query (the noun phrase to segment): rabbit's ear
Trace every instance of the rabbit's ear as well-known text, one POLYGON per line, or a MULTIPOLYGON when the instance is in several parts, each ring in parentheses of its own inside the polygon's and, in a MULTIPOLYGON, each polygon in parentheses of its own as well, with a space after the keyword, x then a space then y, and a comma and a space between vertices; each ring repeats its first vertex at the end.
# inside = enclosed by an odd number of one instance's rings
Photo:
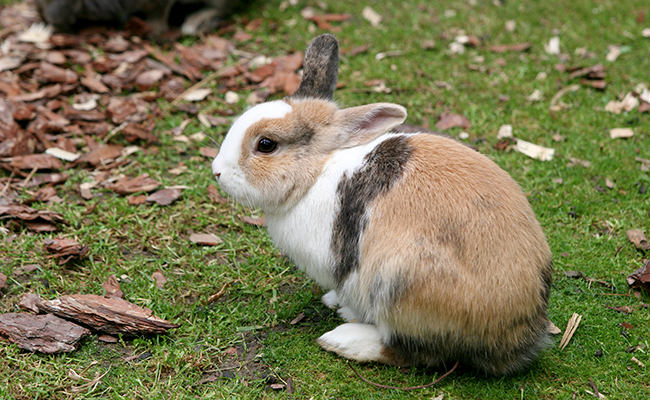
POLYGON ((337 39, 332 34, 323 34, 314 39, 306 51, 305 55, 302 81, 299 88, 291 97, 296 99, 301 98, 313 98, 327 100, 332 100, 334 91, 336 87, 338 75, 339 55, 339 48, 337 39))
POLYGON ((339 110, 336 113, 337 122, 345 136, 342 138, 343 142, 340 147, 347 148, 357 146, 371 141, 403 122, 407 116, 406 109, 402 106, 390 103, 376 103, 362 106, 348 108, 339 110))

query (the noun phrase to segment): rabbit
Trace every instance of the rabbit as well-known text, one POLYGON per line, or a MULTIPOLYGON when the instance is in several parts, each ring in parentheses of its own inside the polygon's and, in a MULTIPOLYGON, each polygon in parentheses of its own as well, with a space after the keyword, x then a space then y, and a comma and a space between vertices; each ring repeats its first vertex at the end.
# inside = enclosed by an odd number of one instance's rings
POLYGON ((54 26, 57 31, 69 32, 80 23, 114 23, 121 26, 127 22, 130 17, 137 13, 142 13, 152 28, 152 36, 159 36, 168 30, 168 21, 169 11, 176 0, 35 0, 36 8, 44 21, 54 26))
POLYGON ((194 12, 186 16, 181 27, 181 32, 185 35, 197 35, 205 32, 217 26, 218 22, 241 4, 243 0, 35 0, 36 8, 44 21, 54 26, 58 31, 69 32, 79 23, 115 23, 120 26, 125 24, 131 16, 138 14, 144 16, 151 29, 151 38, 159 38, 169 30, 169 19, 172 8, 176 3, 180 5, 179 11, 183 12, 184 8, 195 8, 194 12))
POLYGON ((314 39, 305 54, 302 84, 292 96, 254 106, 234 121, 211 167, 221 189, 243 205, 264 210, 268 233, 279 249, 320 286, 330 291, 321 300, 330 307, 340 306, 339 313, 346 322, 316 339, 322 348, 352 360, 407 366, 439 367, 455 362, 488 375, 506 375, 525 370, 549 342, 547 308, 552 276, 552 257, 542 229, 519 185, 489 158, 448 137, 433 134, 391 132, 408 116, 405 108, 397 104, 379 103, 340 109, 332 99, 338 76, 338 41, 327 33, 314 39))

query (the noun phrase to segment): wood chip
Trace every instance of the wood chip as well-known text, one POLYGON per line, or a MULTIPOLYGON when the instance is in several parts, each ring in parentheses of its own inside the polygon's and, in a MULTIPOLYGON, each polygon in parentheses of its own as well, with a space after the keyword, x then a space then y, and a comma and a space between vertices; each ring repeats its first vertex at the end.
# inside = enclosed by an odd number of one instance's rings
POLYGON ((26 293, 22 295, 22 296, 17 306, 23 310, 32 312, 39 315, 40 311, 37 305, 37 303, 43 299, 39 296, 31 293, 26 293))
POLYGON ((562 333, 562 330, 557 327, 553 322, 549 322, 549 324, 547 330, 550 334, 555 335, 562 333))
POLYGON ((645 364, 640 361, 635 357, 632 357, 631 360, 632 361, 634 362, 642 368, 645 368, 645 364))
POLYGON ((632 129, 628 128, 615 128, 610 130, 610 137, 611 139, 624 138, 629 138, 633 136, 634 135, 634 131, 632 129))
POLYGON ((532 158, 537 159, 543 161, 548 161, 552 160, 555 152, 555 150, 551 148, 546 148, 532 143, 517 139, 517 143, 514 147, 515 150, 532 158))
POLYGON ((81 154, 75 153, 70 152, 59 148, 57 147, 50 147, 52 148, 48 148, 45 152, 47 154, 66 161, 74 161, 81 157, 81 154))
POLYGON ((59 265, 66 263, 72 259, 85 257, 89 250, 89 246, 83 246, 74 239, 59 237, 53 239, 45 238, 43 248, 50 253, 53 253, 47 258, 52 258, 59 259, 59 265))
POLYGON ((57 299, 48 301, 42 301, 38 303, 38 308, 43 311, 57 315, 70 320, 76 321, 97 331, 115 335, 122 334, 138 335, 143 334, 164 333, 168 330, 179 326, 152 315, 152 310, 141 307, 122 299, 109 299, 102 296, 92 295, 80 295, 64 295, 57 299))
POLYGON ((63 352, 70 352, 76 350, 79 346, 79 341, 84 337, 89 335, 90 331, 87 329, 50 314, 44 315, 36 315, 25 313, 9 313, 0 315, 0 336, 5 338, 19 347, 28 351, 51 354, 63 352))
POLYGON ((577 329, 580 322, 583 317, 575 312, 570 319, 565 330, 565 332, 560 342, 560 350, 563 350, 568 344, 577 329))
POLYGON ((375 27, 379 26, 383 18, 382 16, 375 11, 369 6, 366 6, 362 11, 362 15, 364 19, 370 22, 371 26, 375 27))
POLYGON ((61 214, 46 210, 38 210, 22 205, 14 204, 4 206, 0 206, 0 216, 5 215, 23 220, 30 229, 43 229, 42 224, 49 225, 53 228, 53 232, 57 230, 56 224, 67 224, 67 223, 61 214))
POLYGON ((211 246, 215 246, 223 243, 223 240, 216 236, 212 234, 203 234, 193 233, 190 237, 190 241, 197 244, 202 245, 211 246))
POLYGON ((195 102, 204 100, 208 95, 212 93, 212 89, 203 88, 199 88, 187 93, 182 96, 183 99, 187 101, 195 102))
POLYGON ((635 229, 637 230, 628 230, 626 233, 629 241, 633 243, 637 249, 645 251, 650 250, 650 244, 647 239, 642 230, 635 229))

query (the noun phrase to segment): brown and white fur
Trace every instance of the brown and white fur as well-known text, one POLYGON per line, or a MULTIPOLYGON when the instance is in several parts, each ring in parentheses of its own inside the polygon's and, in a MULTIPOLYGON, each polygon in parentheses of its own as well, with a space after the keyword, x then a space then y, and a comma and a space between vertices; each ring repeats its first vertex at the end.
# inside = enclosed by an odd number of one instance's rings
POLYGON ((268 231, 279 248, 320 285, 332 291, 322 298, 328 306, 340 306, 339 314, 348 322, 319 337, 318 343, 324 348, 351 359, 401 365, 435 366, 456 360, 490 374, 509 374, 525 369, 549 340, 547 309, 552 270, 551 254, 543 233, 526 198, 515 181, 488 158, 451 139, 436 135, 389 132, 406 119, 406 110, 397 104, 381 103, 341 109, 331 100, 338 75, 338 43, 332 35, 323 35, 315 39, 306 52, 303 83, 294 97, 255 106, 234 122, 211 168, 222 189, 244 205, 262 208, 266 214, 268 231))

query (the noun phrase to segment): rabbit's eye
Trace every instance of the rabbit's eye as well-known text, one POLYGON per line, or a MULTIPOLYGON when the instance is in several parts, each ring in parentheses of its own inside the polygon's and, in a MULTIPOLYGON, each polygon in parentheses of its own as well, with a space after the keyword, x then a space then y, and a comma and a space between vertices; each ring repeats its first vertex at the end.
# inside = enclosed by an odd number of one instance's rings
POLYGON ((258 151, 262 153, 272 153, 277 147, 277 142, 267 138, 261 138, 258 143, 257 146, 257 151, 258 151))

